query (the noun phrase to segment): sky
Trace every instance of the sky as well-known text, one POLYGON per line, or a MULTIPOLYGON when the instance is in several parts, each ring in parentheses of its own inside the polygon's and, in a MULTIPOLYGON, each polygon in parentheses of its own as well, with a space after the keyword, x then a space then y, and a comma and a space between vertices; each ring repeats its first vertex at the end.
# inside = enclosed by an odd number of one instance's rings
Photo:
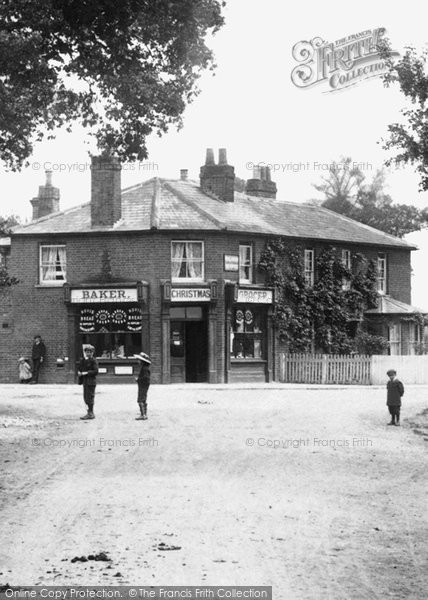
MULTIPOLYGON (((208 42, 215 54, 217 66, 215 76, 208 72, 200 80, 201 93, 185 111, 183 129, 172 131, 160 138, 154 134, 148 139, 149 159, 141 164, 125 164, 122 173, 122 187, 133 185, 150 177, 178 178, 180 169, 188 168, 190 178, 197 180, 207 147, 227 149, 229 164, 234 165, 236 175, 244 179, 251 178, 253 163, 271 164, 280 200, 301 202, 321 197, 312 184, 319 183, 332 161, 348 155, 358 163, 369 180, 388 157, 380 142, 387 136, 387 125, 400 119, 400 109, 405 106, 405 99, 397 88, 385 88, 379 77, 363 81, 344 90, 329 92, 326 83, 302 89, 295 86, 291 79, 291 72, 298 65, 291 53, 295 43, 319 37, 330 43, 364 31, 384 27, 394 49, 401 53, 408 44, 422 49, 428 41, 426 24, 428 9, 423 1, 408 0, 405 7, 382 0, 345 5, 337 0, 322 4, 313 0, 293 4, 278 0, 229 0, 224 11, 226 25, 208 42)), ((61 210, 89 201, 90 186, 89 153, 96 151, 80 128, 76 126, 72 134, 58 132, 57 140, 36 144, 29 166, 17 174, 0 169, 2 197, 1 215, 17 214, 24 219, 31 219, 31 200, 45 180, 44 169, 53 169, 53 184, 61 190, 61 210)), ((386 177, 387 191, 395 202, 413 204, 420 208, 428 206, 428 192, 418 192, 418 177, 411 167, 389 169, 386 177)))

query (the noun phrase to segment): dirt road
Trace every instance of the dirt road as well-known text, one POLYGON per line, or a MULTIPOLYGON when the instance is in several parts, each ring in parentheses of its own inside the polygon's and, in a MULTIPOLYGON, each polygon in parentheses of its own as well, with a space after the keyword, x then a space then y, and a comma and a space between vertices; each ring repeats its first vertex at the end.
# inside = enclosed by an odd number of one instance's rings
POLYGON ((426 566, 426 450, 428 438, 426 388, 409 388, 404 398, 403 427, 388 427, 384 390, 371 388, 311 389, 215 390, 153 386, 149 395, 149 421, 136 421, 135 388, 127 386, 98 387, 95 421, 82 422, 83 406, 79 387, 41 386, 0 386, 1 517, 0 584, 21 585, 49 584, 232 585, 273 585, 274 599, 342 599, 425 598, 428 581, 426 566), (71 560, 96 555, 104 551, 110 560, 71 560))

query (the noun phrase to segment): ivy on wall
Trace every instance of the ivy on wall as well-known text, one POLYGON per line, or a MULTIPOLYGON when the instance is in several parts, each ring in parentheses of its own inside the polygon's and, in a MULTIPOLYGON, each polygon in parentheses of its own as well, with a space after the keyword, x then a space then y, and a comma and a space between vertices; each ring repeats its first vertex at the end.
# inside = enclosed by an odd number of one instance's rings
POLYGON ((312 287, 306 283, 304 275, 304 251, 302 247, 291 246, 288 240, 278 237, 268 241, 260 259, 258 268, 266 273, 266 284, 276 288, 276 305, 273 318, 281 341, 286 343, 290 352, 311 352, 314 348, 325 353, 346 354, 361 350, 361 346, 358 342, 357 325, 362 319, 365 310, 376 307, 377 301, 376 287, 377 275, 376 263, 360 253, 352 253, 352 270, 347 269, 343 263, 337 249, 329 245, 315 256, 315 282, 312 287))

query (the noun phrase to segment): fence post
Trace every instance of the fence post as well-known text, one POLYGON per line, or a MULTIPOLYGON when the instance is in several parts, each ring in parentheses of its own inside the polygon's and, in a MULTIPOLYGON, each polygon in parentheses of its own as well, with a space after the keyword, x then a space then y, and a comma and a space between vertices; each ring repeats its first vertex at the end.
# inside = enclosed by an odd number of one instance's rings
POLYGON ((324 354, 322 357, 322 366, 321 383, 324 384, 325 384, 327 380, 327 376, 328 356, 324 354))

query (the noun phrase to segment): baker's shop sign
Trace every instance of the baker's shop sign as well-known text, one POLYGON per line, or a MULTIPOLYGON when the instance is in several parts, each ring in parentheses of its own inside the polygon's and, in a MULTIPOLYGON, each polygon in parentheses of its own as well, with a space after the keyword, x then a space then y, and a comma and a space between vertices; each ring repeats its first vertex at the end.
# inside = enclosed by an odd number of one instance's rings
POLYGON ((100 289, 96 288, 78 289, 71 289, 71 303, 118 303, 137 302, 138 298, 137 293, 137 288, 118 288, 104 288, 100 289))
MULTIPOLYGON (((387 65, 380 55, 380 46, 386 30, 382 28, 376 28, 350 35, 332 42, 326 42, 320 37, 315 37, 309 41, 301 41, 295 44, 292 49, 292 55, 298 65, 293 68, 291 75, 292 82, 299 88, 309 88, 321 83, 328 87, 324 92, 333 92, 350 87, 361 81, 382 75, 387 71, 387 65)), ((391 57, 396 57, 400 53, 390 50, 391 57)))

